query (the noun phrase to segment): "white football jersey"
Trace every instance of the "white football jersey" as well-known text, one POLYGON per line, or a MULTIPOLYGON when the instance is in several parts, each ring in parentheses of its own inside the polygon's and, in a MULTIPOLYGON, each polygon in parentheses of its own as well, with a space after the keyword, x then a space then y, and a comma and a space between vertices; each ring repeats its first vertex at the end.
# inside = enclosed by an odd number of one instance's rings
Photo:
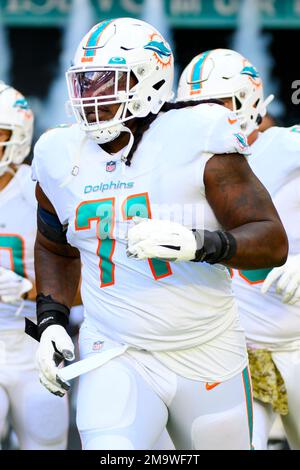
MULTIPOLYGON (((0 266, 12 270, 23 277, 27 277, 34 282, 34 246, 36 231, 36 213, 35 184, 31 178, 31 170, 28 165, 24 164, 19 167, 16 174, 4 189, 0 191, 0 266)), ((25 301, 23 309, 17 318, 15 314, 20 305, 20 301, 13 304, 0 302, 0 330, 24 329, 24 316, 31 317, 35 317, 35 304, 30 301, 25 301)))
MULTIPOLYGON (((284 225, 289 239, 289 254, 300 254, 300 126, 295 126, 290 128, 282 128, 274 127, 261 134, 251 147, 252 154, 249 163, 254 172, 266 187, 270 193, 284 225)), ((260 291, 262 284, 270 269, 250 270, 234 271, 233 284, 238 301, 242 324, 245 329, 248 342, 254 345, 271 349, 292 349, 300 346, 300 304, 290 305, 281 303, 282 296, 275 292, 276 282, 264 296, 260 291)))
POLYGON ((70 244, 79 249, 82 263, 82 297, 87 320, 107 336, 137 348, 150 350, 171 368, 185 376, 193 378, 205 377, 205 371, 211 367, 215 377, 226 378, 242 369, 246 363, 243 333, 237 323, 237 312, 228 271, 224 266, 190 262, 170 263, 157 260, 140 261, 126 257, 126 235, 133 216, 160 218, 170 218, 192 228, 218 229, 220 226, 206 200, 203 178, 205 164, 214 153, 248 152, 247 143, 232 120, 232 115, 223 106, 207 104, 168 112, 159 116, 144 135, 129 167, 120 160, 121 152, 112 156, 104 151, 93 141, 88 139, 77 125, 52 130, 42 136, 36 146, 33 164, 33 178, 38 181, 55 208, 62 223, 68 223, 67 237, 70 244), (216 361, 209 350, 204 358, 205 345, 229 330, 230 335, 225 346, 221 344, 222 359, 216 361))

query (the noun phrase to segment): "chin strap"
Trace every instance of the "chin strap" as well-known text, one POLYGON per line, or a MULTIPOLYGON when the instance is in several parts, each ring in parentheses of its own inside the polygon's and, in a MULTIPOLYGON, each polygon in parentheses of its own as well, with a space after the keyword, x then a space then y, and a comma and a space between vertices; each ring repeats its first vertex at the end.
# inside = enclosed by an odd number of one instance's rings
MULTIPOLYGON (((270 94, 263 102, 261 106, 261 112, 258 113, 256 120, 257 128, 256 126, 256 130, 262 122, 264 117, 267 115, 267 108, 270 103, 274 100, 274 95, 272 94, 270 94)), ((247 136, 251 135, 251 133, 247 136)))
POLYGON ((275 95, 271 94, 264 100, 263 105, 265 108, 267 112, 267 106, 274 100, 274 96, 275 95))
POLYGON ((13 168, 12 169, 10 165, 13 163, 9 163, 6 167, 6 165, 0 166, 0 177, 4 175, 5 173, 9 173, 13 176, 15 176, 16 172, 13 168))
POLYGON ((123 126, 125 127, 122 130, 122 132, 126 132, 129 133, 129 141, 127 145, 124 149, 122 153, 121 160, 124 164, 125 162, 126 164, 127 158, 132 148, 134 141, 134 137, 131 130, 127 127, 123 126))

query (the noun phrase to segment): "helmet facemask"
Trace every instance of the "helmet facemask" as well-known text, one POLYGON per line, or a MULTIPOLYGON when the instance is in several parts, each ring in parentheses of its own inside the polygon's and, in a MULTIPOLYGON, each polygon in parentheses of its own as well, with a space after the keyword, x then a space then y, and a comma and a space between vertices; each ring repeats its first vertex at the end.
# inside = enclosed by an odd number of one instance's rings
POLYGON ((67 79, 71 104, 77 121, 83 130, 87 132, 88 136, 95 140, 99 145, 116 139, 125 128, 124 123, 129 120, 140 115, 141 108, 138 96, 137 89, 138 80, 132 69, 125 67, 116 68, 104 67, 92 67, 88 68, 80 69, 73 68, 67 72, 67 79))
POLYGON ((7 172, 15 172, 11 165, 19 166, 30 153, 33 131, 33 125, 34 119, 33 114, 26 99, 18 91, 2 82, 0 82, 0 129, 10 131, 10 136, 6 138, 2 132, 4 138, 0 138, 0 147, 3 151, 0 161, 0 176, 7 172))
POLYGON ((29 152, 31 143, 31 135, 30 139, 23 130, 21 126, 17 126, 5 124, 0 123, 0 129, 3 129, 11 131, 11 134, 8 140, 4 141, 0 141, 0 148, 4 148, 3 154, 0 158, 0 177, 6 172, 8 172, 12 164, 17 166, 21 164, 29 152))
POLYGON ((156 29, 143 21, 132 18, 119 18, 103 21, 92 28, 81 41, 74 56, 74 64, 66 73, 71 106, 77 121, 88 136, 100 144, 114 140, 124 131, 132 134, 131 130, 126 126, 126 122, 136 118, 143 118, 151 114, 158 114, 164 103, 172 98, 173 94, 172 89, 174 66, 173 54, 168 44, 156 29))
POLYGON ((230 108, 235 114, 240 126, 242 131, 247 135, 248 135, 260 125, 263 117, 266 113, 266 108, 263 100, 263 96, 250 94, 247 89, 242 89, 228 96, 219 96, 219 100, 225 100, 230 98, 232 102, 232 106, 230 108))

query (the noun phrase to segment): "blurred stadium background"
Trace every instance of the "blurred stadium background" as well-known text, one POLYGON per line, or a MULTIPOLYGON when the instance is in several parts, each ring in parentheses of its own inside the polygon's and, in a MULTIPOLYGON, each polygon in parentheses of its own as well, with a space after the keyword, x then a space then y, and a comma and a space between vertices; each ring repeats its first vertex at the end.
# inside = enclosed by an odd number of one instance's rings
POLYGON ((36 112, 36 136, 46 128, 66 120, 62 101, 67 98, 63 72, 69 65, 76 46, 83 34, 94 24, 106 18, 122 16, 134 16, 146 19, 159 29, 168 37, 173 46, 177 62, 177 70, 179 74, 192 57, 203 51, 219 47, 234 48, 245 55, 257 66, 264 78, 267 91, 275 94, 278 101, 270 106, 270 111, 284 126, 298 122, 298 105, 292 102, 293 84, 298 77, 298 64, 293 49, 297 47, 298 31, 300 24, 300 0, 0 0, 0 78, 5 79, 27 96, 36 112))
MULTIPOLYGON (((216 48, 234 48, 243 54, 259 68, 265 83, 266 93, 275 93, 275 101, 269 108, 270 113, 280 125, 288 126, 299 122, 299 110, 297 89, 300 88, 300 77, 296 53, 300 24, 300 0, 0 0, 0 79, 4 80, 20 90, 29 100, 35 112, 36 118, 35 140, 47 128, 73 119, 66 115, 64 103, 67 99, 67 91, 64 77, 64 73, 70 64, 78 42, 91 26, 104 19, 125 16, 139 17, 151 23, 165 35, 173 47, 177 63, 177 78, 187 63, 197 54, 203 51, 216 48)), ((79 441, 75 430, 74 411, 72 411, 72 426, 69 448, 79 448, 79 441)), ((274 439, 273 448, 280 448, 286 444, 275 442, 281 442, 281 430, 276 428, 273 435, 274 439)), ((12 448, 15 444, 11 441, 8 445, 12 448)))

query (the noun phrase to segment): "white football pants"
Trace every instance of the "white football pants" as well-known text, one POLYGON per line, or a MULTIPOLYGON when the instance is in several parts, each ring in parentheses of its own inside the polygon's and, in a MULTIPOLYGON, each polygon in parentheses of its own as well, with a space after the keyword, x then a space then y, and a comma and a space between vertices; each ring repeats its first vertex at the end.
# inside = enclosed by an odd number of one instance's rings
POLYGON ((0 332, 0 437, 3 437, 8 418, 18 438, 21 450, 62 450, 66 448, 69 416, 67 398, 56 397, 48 391, 40 384, 37 370, 35 366, 35 356, 38 343, 23 332, 23 331, 12 331, 0 332))
MULTIPOLYGON (((247 368, 222 384, 208 384, 187 379, 177 375, 163 365, 146 351, 135 352, 134 358, 129 351, 111 360, 102 366, 80 377, 77 404, 77 424, 81 437, 83 449, 89 450, 112 449, 153 449, 166 426, 176 449, 250 449, 252 426, 252 405, 249 372, 247 368)), ((80 334, 80 344, 81 358, 102 352, 99 346, 102 338, 84 326, 80 334)), ((116 343, 111 342, 114 347, 116 343)))

